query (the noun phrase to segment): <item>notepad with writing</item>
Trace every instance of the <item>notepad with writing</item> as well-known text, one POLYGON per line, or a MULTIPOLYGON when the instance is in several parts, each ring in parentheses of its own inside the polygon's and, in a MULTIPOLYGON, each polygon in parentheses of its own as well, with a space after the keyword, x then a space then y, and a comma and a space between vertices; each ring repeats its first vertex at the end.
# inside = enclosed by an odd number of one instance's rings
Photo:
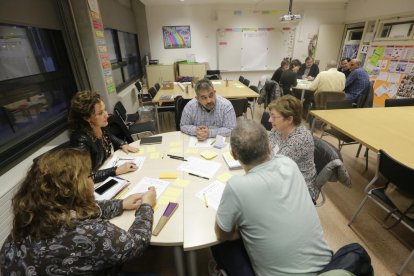
POLYGON ((152 136, 148 137, 145 137, 140 140, 140 145, 158 144, 160 144, 162 143, 162 136, 152 136))
POLYGON ((242 168, 240 163, 239 161, 234 159, 230 152, 224 152, 222 155, 227 164, 230 169, 238 169, 242 168))
POLYGON ((178 203, 170 202, 169 202, 163 214, 159 220, 157 224, 152 233, 155 236, 157 236, 163 228, 175 211, 178 207, 178 203))

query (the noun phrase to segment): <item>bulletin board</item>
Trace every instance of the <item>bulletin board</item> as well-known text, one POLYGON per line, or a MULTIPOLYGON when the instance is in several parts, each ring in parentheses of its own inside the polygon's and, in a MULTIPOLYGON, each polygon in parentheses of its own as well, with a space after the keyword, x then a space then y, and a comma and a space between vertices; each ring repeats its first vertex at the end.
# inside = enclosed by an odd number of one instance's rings
POLYGON ((217 29, 217 36, 218 58, 218 67, 220 70, 239 71, 274 70, 280 66, 280 63, 284 58, 292 56, 295 31, 295 27, 286 27, 279 30, 272 28, 235 28, 217 29))
POLYGON ((372 81, 375 81, 374 86, 374 106, 384 106, 385 99, 392 98, 401 98, 414 97, 414 46, 409 46, 390 45, 386 46, 371 46, 368 51, 364 67, 368 73, 372 81))

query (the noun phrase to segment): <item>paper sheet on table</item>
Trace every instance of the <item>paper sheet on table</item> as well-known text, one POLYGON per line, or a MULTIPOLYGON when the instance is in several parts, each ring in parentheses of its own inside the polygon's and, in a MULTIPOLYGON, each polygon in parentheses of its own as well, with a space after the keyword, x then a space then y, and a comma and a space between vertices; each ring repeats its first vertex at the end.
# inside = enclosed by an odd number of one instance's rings
POLYGON ((221 84, 221 81, 212 81, 213 86, 215 84, 221 84))
POLYGON ((210 208, 210 205, 213 209, 217 210, 225 187, 225 184, 217 180, 212 183, 200 191, 196 193, 196 197, 197 197, 204 202, 204 193, 207 199, 207 203, 210 208))
POLYGON ((191 138, 190 136, 188 147, 193 148, 201 148, 212 147, 212 144, 215 139, 211 138, 206 139, 208 140, 202 141, 198 141, 197 138, 192 136, 191 138))
POLYGON ((120 157, 116 156, 113 156, 106 164, 104 167, 104 169, 109 168, 116 166, 120 166, 127 162, 131 162, 135 163, 138 167, 138 170, 142 170, 141 169, 144 163, 146 157, 145 156, 133 157, 124 156, 120 157))
POLYGON ((183 171, 194 174, 200 176, 209 178, 213 178, 213 177, 220 167, 221 163, 205 160, 198 158, 192 157, 188 157, 186 162, 182 162, 180 166, 179 165, 178 170, 183 171))
POLYGON ((124 198, 134 193, 143 193, 147 192, 150 186, 154 186, 156 191, 157 199, 159 198, 162 193, 163 195, 163 193, 169 184, 169 181, 146 177, 143 178, 125 194, 124 198))

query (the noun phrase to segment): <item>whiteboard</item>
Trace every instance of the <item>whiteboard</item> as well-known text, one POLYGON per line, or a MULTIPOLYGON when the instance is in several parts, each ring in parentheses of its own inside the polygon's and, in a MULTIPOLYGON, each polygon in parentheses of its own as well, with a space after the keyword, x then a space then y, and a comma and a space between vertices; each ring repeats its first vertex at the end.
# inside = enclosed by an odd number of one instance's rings
POLYGON ((217 30, 218 66, 218 70, 237 71, 247 71, 274 70, 279 67, 282 60, 287 57, 291 57, 294 38, 294 30, 283 31, 272 28, 253 29, 251 28, 229 28, 217 30))

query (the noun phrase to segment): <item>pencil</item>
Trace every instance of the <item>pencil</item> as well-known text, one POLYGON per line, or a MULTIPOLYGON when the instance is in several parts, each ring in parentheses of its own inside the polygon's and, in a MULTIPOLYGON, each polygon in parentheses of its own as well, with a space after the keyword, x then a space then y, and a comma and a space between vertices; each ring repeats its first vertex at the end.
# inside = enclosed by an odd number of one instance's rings
POLYGON ((205 193, 203 193, 203 198, 205 205, 206 208, 208 208, 208 203, 207 198, 205 193))

